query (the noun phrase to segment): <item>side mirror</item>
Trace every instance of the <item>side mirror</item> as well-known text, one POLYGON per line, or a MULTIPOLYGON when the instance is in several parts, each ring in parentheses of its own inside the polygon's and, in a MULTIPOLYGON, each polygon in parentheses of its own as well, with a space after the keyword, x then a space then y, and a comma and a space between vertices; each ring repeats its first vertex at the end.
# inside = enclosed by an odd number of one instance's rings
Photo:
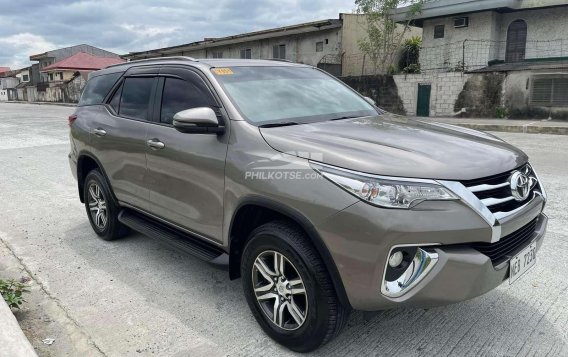
POLYGON ((368 97, 365 96, 364 99, 369 103, 374 106, 376 106, 376 103, 372 98, 368 97))
POLYGON ((174 128, 183 133, 220 134, 224 133, 225 127, 220 124, 216 114, 211 108, 205 107, 199 107, 185 110, 174 114, 173 123, 174 128))

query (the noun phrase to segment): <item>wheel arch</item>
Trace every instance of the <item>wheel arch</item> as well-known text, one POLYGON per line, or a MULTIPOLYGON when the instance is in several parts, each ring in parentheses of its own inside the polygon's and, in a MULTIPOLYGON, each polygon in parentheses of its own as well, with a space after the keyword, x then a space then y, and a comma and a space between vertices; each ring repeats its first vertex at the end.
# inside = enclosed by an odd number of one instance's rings
MULTIPOLYGON (((351 306, 338 270, 328 248, 320 236, 315 227, 303 214, 296 210, 279 202, 261 197, 248 197, 241 200, 234 211, 229 228, 229 271, 231 280, 236 279, 240 277, 240 266, 242 251, 248 238, 248 234, 239 234, 240 225, 242 221, 247 218, 247 213, 251 212, 258 213, 258 210, 264 210, 264 212, 270 212, 268 216, 274 215, 279 218, 284 218, 298 225, 306 234, 320 256, 330 276, 340 302, 347 307, 351 306)), ((255 228, 267 222, 262 219, 256 224, 252 224, 252 229, 245 229, 244 232, 251 231, 255 228)))
POLYGON ((84 182, 85 178, 90 171, 94 169, 99 169, 106 181, 108 185, 113 199, 116 203, 117 201, 111 186, 107 175, 102 165, 98 159, 91 153, 87 151, 83 151, 79 153, 77 161, 77 181, 80 200, 84 204, 84 182))

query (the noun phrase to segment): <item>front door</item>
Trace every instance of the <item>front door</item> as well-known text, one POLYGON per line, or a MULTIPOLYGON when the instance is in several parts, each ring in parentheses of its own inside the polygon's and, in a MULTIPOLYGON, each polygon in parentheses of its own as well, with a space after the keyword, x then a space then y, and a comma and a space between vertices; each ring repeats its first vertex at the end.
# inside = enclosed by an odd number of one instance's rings
POLYGON ((430 106, 431 88, 431 84, 419 84, 418 87, 417 111, 417 116, 422 117, 429 117, 430 113, 430 106))
POLYGON ((156 124, 151 126, 147 133, 147 140, 162 143, 163 148, 147 147, 147 185, 150 197, 150 213, 210 240, 218 242, 222 241, 223 202, 225 161, 228 142, 228 132, 222 135, 181 133, 172 126, 173 116, 178 112, 188 109, 200 107, 210 107, 220 114, 219 106, 204 80, 195 72, 186 68, 166 67, 161 71, 156 96, 156 109, 154 113, 156 124))

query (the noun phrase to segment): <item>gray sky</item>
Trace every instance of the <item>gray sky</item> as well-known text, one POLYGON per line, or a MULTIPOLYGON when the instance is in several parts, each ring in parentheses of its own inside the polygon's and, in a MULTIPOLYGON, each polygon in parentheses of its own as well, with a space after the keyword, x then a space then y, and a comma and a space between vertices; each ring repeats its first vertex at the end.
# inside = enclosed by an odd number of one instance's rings
POLYGON ((29 65, 29 55, 44 52, 48 50, 84 43, 103 48, 120 54, 196 41, 208 37, 216 37, 329 18, 338 18, 339 12, 351 12, 354 8, 354 0, 208 0, 162 0, 158 1, 136 0, 92 0, 82 1, 60 0, 0 0, 0 66, 8 66, 14 69, 29 65))

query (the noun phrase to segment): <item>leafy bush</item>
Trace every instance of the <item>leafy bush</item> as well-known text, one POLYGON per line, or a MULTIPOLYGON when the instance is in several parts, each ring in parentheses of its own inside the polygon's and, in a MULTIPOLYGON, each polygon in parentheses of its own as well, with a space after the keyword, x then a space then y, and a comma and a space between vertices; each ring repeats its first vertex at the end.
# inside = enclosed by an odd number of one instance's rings
POLYGON ((6 281, 4 280, 0 280, 0 293, 10 308, 15 308, 20 309, 22 304, 25 302, 22 295, 25 293, 29 293, 29 290, 27 290, 25 285, 14 280, 10 280, 6 281))
POLYGON ((402 53, 399 62, 399 68, 405 73, 419 73, 419 62, 420 50, 422 45, 422 41, 421 37, 416 36, 405 40, 402 53), (415 71, 418 67, 418 72, 415 71))
POLYGON ((508 112, 507 108, 501 107, 497 107, 496 110, 496 117, 502 119, 507 118, 508 116, 508 112))

